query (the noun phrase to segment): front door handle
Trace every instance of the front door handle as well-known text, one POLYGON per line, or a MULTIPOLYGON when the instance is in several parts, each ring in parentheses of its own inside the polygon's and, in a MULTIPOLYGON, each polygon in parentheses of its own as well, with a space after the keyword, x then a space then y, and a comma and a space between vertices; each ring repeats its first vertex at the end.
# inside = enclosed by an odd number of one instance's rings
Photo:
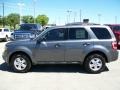
POLYGON ((83 46, 87 46, 91 44, 89 43, 84 43, 83 46))
POLYGON ((60 44, 55 44, 56 49, 57 48, 61 46, 60 44))

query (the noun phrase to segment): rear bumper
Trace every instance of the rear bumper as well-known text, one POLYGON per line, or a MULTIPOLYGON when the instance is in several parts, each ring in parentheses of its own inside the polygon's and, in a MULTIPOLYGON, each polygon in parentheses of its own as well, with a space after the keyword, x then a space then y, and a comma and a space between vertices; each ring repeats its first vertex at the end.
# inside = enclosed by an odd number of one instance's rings
POLYGON ((117 52, 119 51, 114 50, 112 51, 111 52, 108 56, 107 54, 108 60, 108 62, 110 62, 118 60, 119 53, 117 52))

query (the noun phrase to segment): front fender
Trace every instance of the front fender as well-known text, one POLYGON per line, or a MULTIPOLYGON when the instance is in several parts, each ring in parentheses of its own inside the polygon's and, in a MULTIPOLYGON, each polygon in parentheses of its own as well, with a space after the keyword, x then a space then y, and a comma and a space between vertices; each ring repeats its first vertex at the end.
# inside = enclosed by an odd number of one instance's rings
POLYGON ((10 50, 8 60, 10 60, 11 55, 12 55, 17 52, 21 52, 25 53, 29 56, 32 61, 33 62, 34 62, 33 59, 33 55, 32 51, 28 48, 24 46, 20 46, 16 47, 14 49, 10 50))

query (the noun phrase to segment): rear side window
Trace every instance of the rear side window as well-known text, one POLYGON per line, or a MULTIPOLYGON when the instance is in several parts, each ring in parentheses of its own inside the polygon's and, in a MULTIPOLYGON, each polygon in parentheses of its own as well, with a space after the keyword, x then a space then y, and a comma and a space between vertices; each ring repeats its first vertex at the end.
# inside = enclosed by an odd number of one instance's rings
POLYGON ((2 29, 0 29, 0 32, 2 32, 2 29))
POLYGON ((98 39, 111 39, 111 36, 109 32, 106 28, 91 28, 94 33, 98 39))
POLYGON ((87 31, 83 28, 69 28, 69 39, 71 40, 84 39, 88 39, 88 35, 87 31))

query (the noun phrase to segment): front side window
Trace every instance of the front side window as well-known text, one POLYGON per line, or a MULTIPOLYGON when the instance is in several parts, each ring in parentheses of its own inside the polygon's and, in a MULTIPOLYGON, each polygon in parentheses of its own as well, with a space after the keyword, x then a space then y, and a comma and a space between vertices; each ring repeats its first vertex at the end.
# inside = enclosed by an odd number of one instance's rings
POLYGON ((45 41, 55 41, 64 40, 65 32, 64 34, 64 29, 60 28, 59 29, 55 29, 48 31, 46 35, 44 37, 45 41))
POLYGON ((0 29, 0 32, 2 32, 2 29, 0 29))
POLYGON ((88 39, 88 35, 87 31, 83 28, 70 28, 69 31, 69 39, 73 40, 78 39, 88 39))

